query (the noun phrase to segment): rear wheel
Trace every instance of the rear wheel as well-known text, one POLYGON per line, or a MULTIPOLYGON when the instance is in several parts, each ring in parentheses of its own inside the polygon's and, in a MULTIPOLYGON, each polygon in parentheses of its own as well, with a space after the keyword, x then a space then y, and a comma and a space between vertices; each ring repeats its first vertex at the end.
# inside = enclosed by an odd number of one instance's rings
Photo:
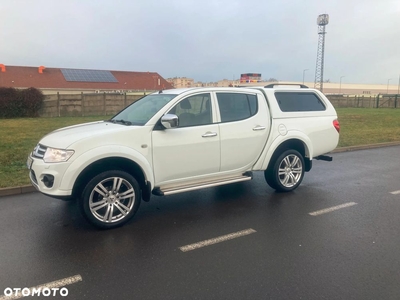
POLYGON ((297 188, 300 184, 303 179, 304 175, 304 169, 305 165, 303 156, 297 151, 293 149, 284 151, 282 154, 280 154, 273 164, 263 173, 267 182, 270 186, 278 191, 285 192, 291 191, 297 188))
POLYGON ((113 228, 123 225, 131 219, 139 207, 141 199, 141 190, 138 183, 134 177, 128 173, 118 170, 110 170, 99 174, 90 180, 85 187, 80 199, 80 207, 82 212, 86 219, 96 226, 102 228, 113 228))

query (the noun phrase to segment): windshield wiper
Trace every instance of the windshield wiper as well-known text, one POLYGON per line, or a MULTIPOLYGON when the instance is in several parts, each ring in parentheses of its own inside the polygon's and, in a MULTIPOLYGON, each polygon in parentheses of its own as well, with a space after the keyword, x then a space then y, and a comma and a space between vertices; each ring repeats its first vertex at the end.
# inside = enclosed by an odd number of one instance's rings
POLYGON ((111 119, 107 121, 111 122, 115 124, 118 123, 120 123, 126 125, 132 125, 132 122, 121 119, 119 120, 118 120, 111 119))

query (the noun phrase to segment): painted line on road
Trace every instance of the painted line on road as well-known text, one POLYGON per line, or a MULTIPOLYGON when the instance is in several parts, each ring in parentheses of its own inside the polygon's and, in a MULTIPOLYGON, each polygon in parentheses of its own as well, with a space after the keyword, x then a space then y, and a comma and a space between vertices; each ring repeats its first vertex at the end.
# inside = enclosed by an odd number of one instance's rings
POLYGON ((251 234, 256 232, 256 230, 249 228, 251 229, 248 229, 229 234, 210 239, 199 242, 192 244, 180 247, 179 249, 183 252, 187 252, 190 251, 207 246, 226 241, 233 239, 251 234))
POLYGON ((309 213, 309 215, 316 216, 327 213, 338 210, 344 208, 356 205, 358 203, 353 202, 349 202, 344 204, 332 207, 320 210, 309 213))
POLYGON ((400 194, 400 190, 395 191, 391 192, 390 193, 394 195, 400 194))
MULTIPOLYGON (((41 291, 46 288, 49 289, 56 288, 60 288, 82 281, 82 278, 80 274, 73 276, 59 280, 48 283, 43 284, 35 287, 28 288, 30 291, 29 295, 32 295, 32 291, 35 289, 36 291, 40 289, 41 291)), ((0 296, 0 300, 4 300, 19 299, 25 297, 27 297, 22 294, 21 290, 16 293, 14 292, 9 296, 2 295, 0 296)))

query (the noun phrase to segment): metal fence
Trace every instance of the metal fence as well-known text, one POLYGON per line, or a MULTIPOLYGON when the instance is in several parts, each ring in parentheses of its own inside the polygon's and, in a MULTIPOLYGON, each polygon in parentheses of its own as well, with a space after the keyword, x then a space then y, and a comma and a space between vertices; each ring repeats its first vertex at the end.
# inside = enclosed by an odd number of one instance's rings
POLYGON ((327 95, 327 98, 330 100, 334 107, 339 108, 400 108, 400 94, 380 94, 375 96, 370 96, 360 95, 362 96, 354 95, 327 95))

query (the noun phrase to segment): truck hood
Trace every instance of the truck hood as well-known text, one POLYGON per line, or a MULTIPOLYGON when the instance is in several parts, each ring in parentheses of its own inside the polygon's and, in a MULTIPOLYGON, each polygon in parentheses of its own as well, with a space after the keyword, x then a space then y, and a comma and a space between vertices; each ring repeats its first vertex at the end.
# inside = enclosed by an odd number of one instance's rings
POLYGON ((109 136, 116 132, 120 133, 121 131, 128 130, 132 130, 133 126, 128 126, 120 124, 115 124, 110 122, 100 121, 98 122, 94 122, 81 124, 67 127, 56 130, 43 137, 39 143, 45 146, 62 149, 68 149, 69 146, 81 140, 94 137, 98 135, 109 136))

